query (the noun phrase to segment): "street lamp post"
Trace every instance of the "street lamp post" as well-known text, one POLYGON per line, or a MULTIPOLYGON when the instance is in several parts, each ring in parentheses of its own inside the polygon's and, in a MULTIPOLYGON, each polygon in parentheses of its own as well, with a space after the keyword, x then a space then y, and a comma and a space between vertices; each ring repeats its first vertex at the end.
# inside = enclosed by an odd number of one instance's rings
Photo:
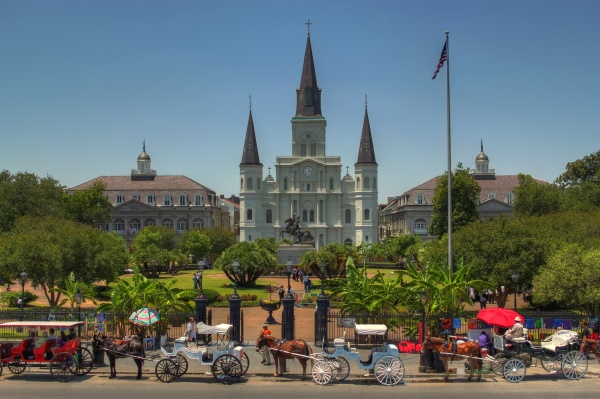
POLYGON ((282 316, 282 338, 286 340, 290 340, 294 339, 294 309, 295 299, 291 292, 291 286, 290 279, 292 271, 293 265, 289 258, 285 265, 288 278, 288 290, 286 294, 282 300, 283 307, 282 316))
POLYGON ((152 272, 152 278, 156 278, 156 259, 152 258, 154 259, 151 259, 152 272))
POLYGON ((237 275, 239 271, 240 265, 239 261, 236 259, 235 258, 231 266, 232 271, 234 279, 234 291, 233 295, 235 296, 238 295, 237 292, 237 275))
POLYGON ((317 304, 315 332, 315 343, 325 345, 328 340, 328 330, 327 326, 328 312, 330 302, 328 297, 325 293, 324 288, 325 277, 327 270, 327 265, 323 260, 319 264, 319 270, 321 274, 321 291, 316 300, 317 304))
POLYGON ((291 286, 290 279, 292 272, 293 265, 290 259, 289 258, 285 265, 288 279, 287 295, 285 296, 290 295, 291 297, 291 291, 290 293, 291 286))
POLYGON ((519 277, 519 275, 515 272, 513 271, 511 278, 514 284, 514 309, 516 312, 517 308, 517 284, 519 277))
MULTIPOLYGON (((206 323, 207 319, 207 307, 208 299, 203 295, 202 281, 203 271, 206 267, 206 263, 204 259, 201 259, 198 263, 198 269, 200 277, 199 283, 200 287, 199 292, 197 296, 194 300, 196 305, 196 321, 206 323)), ((207 335, 201 335, 197 338, 207 344, 207 335)))
POLYGON ((241 299, 237 292, 237 276, 241 266, 238 260, 234 259, 231 266, 231 270, 233 275, 234 283, 234 291, 233 295, 229 298, 230 310, 230 322, 233 326, 231 334, 231 340, 239 342, 241 341, 241 299))
POLYGON ((199 285, 200 293, 202 293, 202 286, 203 272, 206 266, 206 263, 204 259, 201 259, 198 263, 199 281, 199 285))
POLYGON ((23 312, 23 308, 25 300, 24 295, 24 288, 26 280, 27 280, 28 274, 25 269, 20 273, 22 287, 22 291, 20 304, 19 317, 19 321, 22 321, 24 317, 23 312))
MULTIPOLYGON (((426 306, 429 300, 429 299, 425 291, 423 290, 420 296, 420 301, 422 305, 422 313, 421 344, 423 345, 425 339, 426 319, 426 306)), ((422 350, 420 354, 420 359, 419 372, 423 373, 427 371, 426 361, 425 354, 422 350)))
MULTIPOLYGON (((83 300, 83 295, 80 289, 78 289, 75 295, 75 301, 78 307, 78 320, 77 318, 78 323, 82 322, 81 321, 81 304, 83 300)), ((81 346, 79 346, 78 349, 78 354, 77 359, 78 363, 78 367, 82 368, 82 357, 81 346)), ((77 329, 78 327, 78 337, 81 338, 81 325, 82 324, 78 324, 77 329)))

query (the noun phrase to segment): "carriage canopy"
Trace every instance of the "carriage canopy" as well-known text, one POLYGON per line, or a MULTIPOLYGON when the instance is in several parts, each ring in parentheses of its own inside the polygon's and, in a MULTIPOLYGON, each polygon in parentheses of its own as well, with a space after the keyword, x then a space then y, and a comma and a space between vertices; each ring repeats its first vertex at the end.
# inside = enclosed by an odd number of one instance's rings
POLYGON ((9 322, 0 324, 0 327, 37 327, 60 328, 64 327, 69 328, 84 324, 83 320, 78 322, 76 321, 17 321, 15 322, 9 322))
POLYGON ((355 327, 356 334, 363 335, 379 335, 384 336, 387 330, 387 326, 383 324, 356 324, 355 327))
POLYGON ((233 325, 229 324, 220 324, 216 326, 211 326, 201 322, 196 325, 197 334, 207 335, 212 334, 225 335, 233 325))

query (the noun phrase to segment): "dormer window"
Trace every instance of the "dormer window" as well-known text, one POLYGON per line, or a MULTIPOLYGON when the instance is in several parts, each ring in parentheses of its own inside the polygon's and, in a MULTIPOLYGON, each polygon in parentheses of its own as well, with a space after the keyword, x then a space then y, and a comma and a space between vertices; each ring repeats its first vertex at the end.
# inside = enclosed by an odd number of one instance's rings
POLYGON ((416 200, 416 204, 421 205, 425 205, 426 203, 425 195, 423 194, 417 194, 416 200))
POLYGON ((116 196, 116 205, 117 205, 121 204, 125 202, 124 197, 125 196, 120 194, 116 196))
POLYGON ((194 205, 197 206, 202 206, 203 204, 203 196, 201 195, 196 195, 195 198, 194 205))
POLYGON ((172 199, 171 195, 167 194, 163 196, 163 205, 166 206, 171 206, 172 204, 172 199))
POLYGON ((153 194, 149 194, 148 196, 147 194, 147 201, 145 201, 149 204, 154 204, 155 202, 155 196, 153 194))
POLYGON ((179 206, 186 206, 188 201, 187 200, 187 195, 183 195, 183 194, 179 196, 179 206))

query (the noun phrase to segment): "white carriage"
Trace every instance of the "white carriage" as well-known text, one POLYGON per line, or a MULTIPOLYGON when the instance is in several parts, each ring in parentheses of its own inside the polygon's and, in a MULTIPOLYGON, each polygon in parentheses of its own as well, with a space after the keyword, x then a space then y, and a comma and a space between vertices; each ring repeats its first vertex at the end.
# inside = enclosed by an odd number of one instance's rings
POLYGON ((541 341, 541 346, 536 346, 523 337, 508 340, 502 336, 494 336, 494 347, 498 352, 497 356, 490 358, 492 362, 492 370, 510 382, 519 382, 526 376, 526 368, 531 362, 531 358, 537 358, 545 370, 551 373, 562 372, 568 379, 577 380, 581 378, 586 374, 588 367, 587 357, 579 351, 580 344, 577 332, 566 330, 560 330, 541 341))
POLYGON ((229 324, 220 324, 212 327, 201 322, 196 325, 196 336, 215 334, 217 339, 213 345, 198 346, 194 343, 189 342, 188 333, 183 337, 175 339, 172 352, 167 351, 163 346, 161 350, 166 357, 158 362, 155 368, 155 374, 160 381, 171 382, 177 377, 184 375, 188 369, 188 359, 198 361, 201 366, 210 366, 210 371, 216 380, 225 384, 231 384, 238 381, 247 371, 249 366, 249 358, 243 353, 243 347, 228 339, 230 330, 233 326, 229 324))
MULTIPOLYGON (((352 347, 345 337, 334 339, 334 348, 330 352, 324 348, 322 353, 317 355, 317 360, 314 364, 312 371, 313 380, 318 384, 324 385, 333 380, 343 381, 349 374, 350 370, 349 360, 355 362, 360 370, 372 370, 375 377, 379 383, 383 385, 392 386, 402 382, 405 370, 402 362, 399 357, 399 352, 397 346, 393 344, 383 343, 371 349, 369 356, 366 360, 362 360, 356 347, 352 347)), ((355 324, 355 331, 357 335, 369 335, 384 336, 387 330, 386 325, 374 324, 355 324)))

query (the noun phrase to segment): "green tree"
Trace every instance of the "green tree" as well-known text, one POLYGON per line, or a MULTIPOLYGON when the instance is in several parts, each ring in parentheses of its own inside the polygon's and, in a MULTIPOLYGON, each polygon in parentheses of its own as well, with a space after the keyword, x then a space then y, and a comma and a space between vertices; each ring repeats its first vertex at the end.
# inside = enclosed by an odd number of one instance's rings
POLYGON ((20 172, 12 174, 5 169, 0 175, 0 232, 5 231, 9 231, 13 228, 18 217, 28 215, 36 217, 59 215, 61 212, 61 202, 65 189, 58 181, 49 176, 45 178, 41 178, 32 173, 20 172))
POLYGON ((519 186, 515 188, 516 199, 514 206, 515 215, 518 216, 532 215, 539 216, 560 211, 560 192, 557 186, 549 184, 541 184, 529 175, 518 174, 519 186))
POLYGON ((235 281, 238 286, 247 287, 254 286, 259 277, 276 269, 276 257, 273 253, 261 246, 253 242, 244 241, 236 244, 226 249, 214 263, 214 268, 222 270, 231 281, 235 281), (240 269, 235 277, 230 269, 234 259, 237 259, 240 264, 240 269))
POLYGON ((210 239, 206 233, 202 230, 198 229, 188 230, 182 237, 179 246, 184 253, 193 255, 197 259, 205 258, 209 252, 211 243, 210 244, 210 239))
POLYGON ((65 282, 71 273, 75 274, 77 281, 87 284, 100 280, 114 280, 125 268, 127 261, 123 242, 112 235, 103 233, 95 228, 55 217, 35 218, 27 215, 18 220, 12 233, 0 241, 2 247, 0 251, 4 256, 0 260, 0 268, 7 270, 12 278, 17 279, 24 268, 29 275, 28 280, 33 284, 41 287, 51 307, 55 307, 61 296, 60 291, 50 291, 55 287, 66 289, 65 282))
MULTIPOLYGON (((478 208, 480 191, 480 187, 475 181, 468 168, 465 170, 460 162, 452 175, 452 215, 453 231, 454 231, 475 221, 479 220, 478 208)), ((431 226, 431 233, 440 237, 448 232, 448 172, 441 176, 434 191, 433 204, 433 212, 431 226)))
POLYGON ((62 200, 62 214, 68 219, 95 227, 99 224, 107 222, 110 218, 110 214, 112 206, 104 193, 106 186, 102 181, 98 180, 91 186, 81 191, 77 191, 71 194, 64 193, 62 200))
POLYGON ((579 186, 586 182, 592 182, 590 183, 600 184, 600 151, 593 153, 573 162, 567 163, 565 172, 558 177, 556 181, 560 186, 565 187, 579 186))
POLYGON ((65 280, 64 284, 64 288, 53 287, 49 291, 61 293, 65 298, 56 306, 61 307, 68 302, 72 312, 74 310, 77 299, 77 294, 81 294, 83 302, 90 300, 93 304, 97 304, 94 298, 94 290, 89 286, 76 280, 75 273, 71 272, 68 279, 65 280))
POLYGON ((353 262, 357 262, 359 259, 358 251, 356 247, 344 245, 337 243, 331 243, 321 247, 318 251, 311 251, 303 254, 300 260, 300 266, 311 271, 315 275, 320 277, 321 275, 319 267, 320 262, 325 262, 327 269, 326 276, 333 278, 346 276, 346 266, 348 259, 352 258, 353 262))
POLYGON ((210 239, 210 250, 208 254, 208 259, 213 263, 224 251, 232 246, 237 243, 235 232, 229 230, 217 228, 209 228, 204 230, 210 239))
POLYGON ((407 258, 411 259, 414 255, 414 249, 419 246, 421 241, 420 237, 414 235, 410 235, 402 235, 398 237, 392 237, 387 239, 384 243, 384 247, 383 252, 387 260, 392 261, 396 261, 402 258, 407 258))
POLYGON ((560 304, 565 307, 582 309, 591 317, 598 317, 600 313, 600 249, 585 249, 575 244, 569 244, 554 253, 550 258, 548 264, 533 280, 533 299, 536 304, 560 304))

